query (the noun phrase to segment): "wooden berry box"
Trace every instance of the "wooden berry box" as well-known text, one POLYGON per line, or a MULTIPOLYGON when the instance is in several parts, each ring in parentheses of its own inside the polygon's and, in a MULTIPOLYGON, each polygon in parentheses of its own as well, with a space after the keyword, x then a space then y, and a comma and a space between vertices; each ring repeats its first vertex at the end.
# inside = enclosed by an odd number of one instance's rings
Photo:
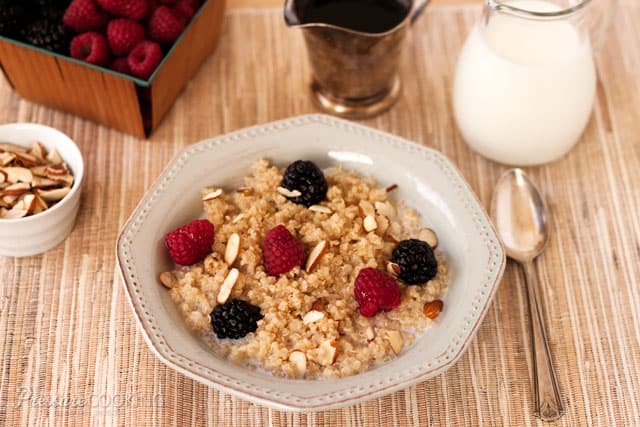
POLYGON ((159 124, 183 88, 209 54, 216 48, 222 28, 226 0, 207 0, 200 9, 150 78, 146 81, 99 67, 0 36, 0 66, 12 87, 26 99, 75 114, 141 138, 148 136, 159 124))

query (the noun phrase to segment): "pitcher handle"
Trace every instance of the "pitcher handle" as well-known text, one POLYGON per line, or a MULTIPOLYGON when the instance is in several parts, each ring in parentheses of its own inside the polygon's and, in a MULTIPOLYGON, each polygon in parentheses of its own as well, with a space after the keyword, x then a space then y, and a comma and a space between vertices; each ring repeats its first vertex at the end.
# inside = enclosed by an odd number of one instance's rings
POLYGON ((412 25, 415 21, 422 13, 426 7, 430 2, 430 0, 415 0, 415 1, 414 5, 410 13, 410 21, 412 25))

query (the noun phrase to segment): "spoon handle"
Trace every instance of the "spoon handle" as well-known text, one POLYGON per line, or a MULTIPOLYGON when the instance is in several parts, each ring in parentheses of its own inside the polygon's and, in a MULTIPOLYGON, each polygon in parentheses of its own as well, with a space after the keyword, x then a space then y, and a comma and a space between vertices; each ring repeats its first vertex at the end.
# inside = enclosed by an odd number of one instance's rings
POLYGON ((525 273, 530 319, 530 332, 533 367, 533 378, 535 406, 534 415, 545 421, 554 421, 563 415, 564 411, 555 374, 552 363, 543 321, 539 307, 537 295, 537 278, 535 269, 532 262, 522 264, 525 273))

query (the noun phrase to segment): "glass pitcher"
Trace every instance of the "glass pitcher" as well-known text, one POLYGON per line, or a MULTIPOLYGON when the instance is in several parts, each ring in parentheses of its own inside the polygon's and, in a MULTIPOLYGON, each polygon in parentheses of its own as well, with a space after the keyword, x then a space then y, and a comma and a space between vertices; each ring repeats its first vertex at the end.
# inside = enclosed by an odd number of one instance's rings
POLYGON ((593 57, 593 30, 606 28, 615 8, 616 0, 505 0, 487 0, 481 21, 472 29, 459 56, 454 79, 453 102, 455 119, 463 137, 470 147, 484 156, 501 163, 524 166, 541 164, 557 160, 563 156, 578 142, 591 114, 596 90, 596 73, 593 57), (595 9, 606 6, 608 12, 603 14, 595 9))

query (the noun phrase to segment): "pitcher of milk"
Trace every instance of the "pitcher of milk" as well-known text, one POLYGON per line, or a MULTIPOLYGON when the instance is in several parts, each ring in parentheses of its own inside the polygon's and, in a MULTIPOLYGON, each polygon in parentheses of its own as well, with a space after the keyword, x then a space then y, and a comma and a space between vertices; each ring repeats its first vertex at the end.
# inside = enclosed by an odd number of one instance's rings
POLYGON ((472 149, 490 159, 510 165, 536 165, 554 161, 565 155, 579 140, 589 120, 594 102, 596 86, 596 72, 593 59, 592 29, 597 26, 601 31, 614 13, 615 0, 501 0, 487 0, 482 20, 473 28, 459 56, 454 80, 453 101, 455 119, 463 137, 472 149), (606 5, 606 13, 596 9, 606 5))

